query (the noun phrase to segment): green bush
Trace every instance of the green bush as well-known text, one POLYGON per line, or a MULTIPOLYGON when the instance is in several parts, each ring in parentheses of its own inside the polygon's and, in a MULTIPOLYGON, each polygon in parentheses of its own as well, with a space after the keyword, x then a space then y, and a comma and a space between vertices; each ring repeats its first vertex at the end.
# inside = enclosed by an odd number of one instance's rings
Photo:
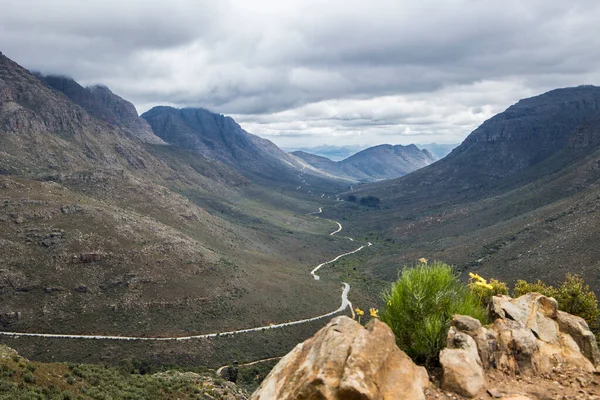
POLYGON ((435 262, 429 266, 424 262, 415 267, 402 270, 398 280, 383 296, 386 305, 381 314, 381 320, 388 324, 394 333, 399 347, 403 350, 418 364, 434 365, 439 362, 439 352, 445 346, 447 333, 451 319, 454 314, 468 315, 478 319, 483 323, 487 323, 485 310, 481 306, 479 301, 459 279, 451 267, 441 262, 435 262))
POLYGON ((34 375, 30 372, 27 372, 23 374, 23 381, 27 383, 35 383, 36 379, 34 375))
POLYGON ((529 283, 523 280, 518 280, 515 285, 514 290, 514 297, 519 297, 527 293, 536 292, 548 297, 552 297, 556 298, 557 291, 554 287, 544 284, 540 279, 535 283, 529 283))

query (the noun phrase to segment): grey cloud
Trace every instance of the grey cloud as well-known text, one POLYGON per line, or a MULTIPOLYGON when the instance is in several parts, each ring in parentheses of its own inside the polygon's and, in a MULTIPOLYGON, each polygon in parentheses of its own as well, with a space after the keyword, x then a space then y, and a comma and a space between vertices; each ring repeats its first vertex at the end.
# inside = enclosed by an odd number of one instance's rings
POLYGON ((133 101, 141 112, 155 104, 179 106, 201 106, 235 116, 248 130, 275 138, 287 137, 299 141, 304 137, 324 143, 340 137, 359 145, 374 144, 378 140, 414 141, 416 136, 447 138, 446 142, 458 141, 485 119, 518 100, 556 87, 600 82, 600 45, 600 3, 588 1, 457 0, 453 1, 348 0, 228 1, 90 0, 20 1, 0 0, 0 50, 30 69, 70 75, 84 84, 104 83, 121 96, 133 101))

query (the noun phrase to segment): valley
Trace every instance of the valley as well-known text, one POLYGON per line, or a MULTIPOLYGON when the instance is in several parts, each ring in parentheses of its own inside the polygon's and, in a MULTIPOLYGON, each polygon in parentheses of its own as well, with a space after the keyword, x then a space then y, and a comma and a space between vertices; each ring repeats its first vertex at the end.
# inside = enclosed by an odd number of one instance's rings
POLYGON ((441 160, 416 146, 374 146, 338 162, 308 153, 286 153, 269 141, 245 131, 233 118, 204 109, 157 106, 139 116, 133 105, 104 86, 83 87, 70 78, 33 74, 0 54, 0 341, 32 360, 117 364, 126 360, 141 360, 157 365, 217 367, 280 357, 318 330, 334 315, 351 315, 354 308, 382 308, 381 294, 398 276, 399 271, 423 258, 451 263, 464 279, 469 271, 514 283, 516 279, 559 281, 566 271, 578 273, 595 289, 600 287, 600 254, 597 247, 600 149, 598 124, 600 89, 592 86, 559 89, 521 101, 484 123, 441 160))

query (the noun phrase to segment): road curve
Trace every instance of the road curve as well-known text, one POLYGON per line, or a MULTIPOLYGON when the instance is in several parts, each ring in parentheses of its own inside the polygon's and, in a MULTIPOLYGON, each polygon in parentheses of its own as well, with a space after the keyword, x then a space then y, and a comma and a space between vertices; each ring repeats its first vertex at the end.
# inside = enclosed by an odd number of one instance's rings
MULTIPOLYGON (((33 333, 0 331, 0 335, 17 338, 22 337, 36 337, 66 339, 114 340, 127 341, 183 341, 197 339, 203 339, 234 335, 280 328, 311 322, 332 316, 343 311, 351 305, 348 299, 348 294, 350 290, 350 284, 342 282, 343 288, 341 296, 341 304, 339 308, 331 312, 314 317, 288 322, 232 331, 204 334, 188 336, 170 337, 145 337, 102 335, 81 335, 59 334, 33 333)), ((369 243, 354 250, 340 255, 329 261, 320 264, 311 271, 311 274, 315 280, 319 280, 319 276, 315 274, 321 267, 336 261, 343 257, 356 253, 373 244, 369 243)), ((337 223, 339 227, 336 231, 331 233, 330 236, 342 230, 342 225, 336 221, 332 221, 337 223)), ((322 207, 320 207, 318 212, 310 214, 322 213, 322 207)))

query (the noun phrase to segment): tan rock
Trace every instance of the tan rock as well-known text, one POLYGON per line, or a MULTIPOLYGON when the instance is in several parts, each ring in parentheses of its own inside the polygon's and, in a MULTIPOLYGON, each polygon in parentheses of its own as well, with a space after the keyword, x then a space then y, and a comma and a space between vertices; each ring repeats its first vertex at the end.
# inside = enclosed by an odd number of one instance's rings
POLYGON ((485 388, 485 382, 484 371, 479 356, 476 343, 472 337, 462 332, 457 332, 453 326, 449 331, 448 338, 447 348, 440 353, 440 363, 443 370, 442 389, 454 392, 463 396, 471 398, 476 396, 485 388))
POLYGON ((590 330, 587 323, 583 318, 560 311, 557 312, 557 320, 560 331, 569 334, 577 344, 581 352, 596 366, 600 365, 600 353, 595 335, 590 330))
POLYGON ((529 293, 513 300, 507 296, 495 296, 492 301, 492 310, 501 318, 506 318, 521 322, 534 333, 536 337, 548 343, 557 343, 559 339, 559 328, 556 320, 558 309, 558 305, 555 299, 544 296, 538 293, 529 293))
POLYGON ((584 372, 594 372, 594 362, 600 361, 600 355, 594 336, 583 319, 557 310, 557 301, 537 293, 530 293, 515 299, 505 296, 494 296, 489 309, 496 318, 492 326, 479 328, 478 324, 463 316, 454 316, 449 336, 454 328, 472 337, 476 343, 482 366, 486 369, 499 369, 507 373, 518 375, 528 374, 541 375, 549 374, 558 367, 576 368, 584 372))
POLYGON ((303 399, 325 400, 334 399, 361 399, 370 400, 405 399, 418 400, 425 399, 424 390, 429 384, 427 372, 423 367, 416 366, 409 357, 395 345, 395 338, 388 326, 374 318, 365 328, 348 317, 337 317, 318 332, 313 337, 298 345, 279 362, 264 380, 251 399, 276 399, 280 400, 303 399))

